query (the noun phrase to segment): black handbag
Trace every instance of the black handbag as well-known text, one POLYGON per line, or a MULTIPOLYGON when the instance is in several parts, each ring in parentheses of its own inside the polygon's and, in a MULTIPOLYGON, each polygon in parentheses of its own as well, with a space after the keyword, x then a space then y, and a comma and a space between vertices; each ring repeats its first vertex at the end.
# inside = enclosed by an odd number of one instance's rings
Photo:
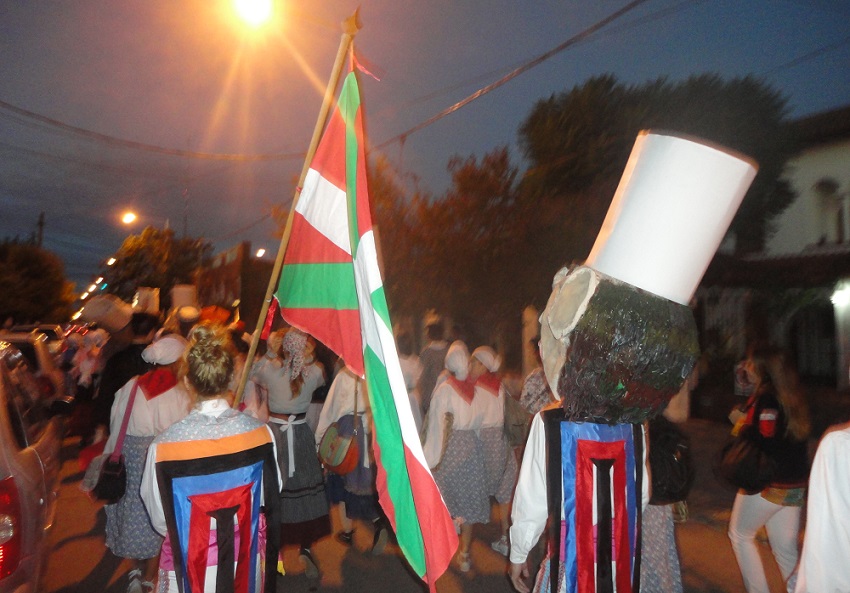
POLYGON ((125 495, 127 481, 125 461, 122 451, 124 439, 129 419, 135 399, 138 386, 138 380, 136 380, 131 391, 124 415, 114 451, 103 461, 97 481, 93 488, 92 493, 96 499, 101 500, 108 504, 114 504, 125 495))
POLYGON ((721 451, 715 470, 716 475, 724 482, 749 494, 753 494, 759 492, 769 485, 773 479, 776 469, 775 460, 759 445, 753 426, 746 426, 735 438, 725 445, 721 451))
POLYGON ((651 473, 652 494, 649 503, 655 505, 665 505, 685 500, 694 482, 695 472, 691 456, 689 438, 674 423, 660 415, 649 422, 649 462, 651 473))
POLYGON ((119 454, 116 460, 111 455, 105 459, 101 467, 100 474, 92 492, 96 498, 109 504, 113 504, 122 498, 126 490, 126 470, 124 456, 119 454))

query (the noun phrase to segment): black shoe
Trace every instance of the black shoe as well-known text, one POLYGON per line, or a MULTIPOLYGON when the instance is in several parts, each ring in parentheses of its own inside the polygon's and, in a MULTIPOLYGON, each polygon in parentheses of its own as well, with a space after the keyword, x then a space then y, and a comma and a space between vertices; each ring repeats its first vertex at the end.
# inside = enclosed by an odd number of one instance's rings
POLYGON ((342 531, 337 533, 336 536, 337 541, 349 547, 353 545, 353 537, 354 529, 347 531, 342 531))
POLYGON ((319 575, 318 567, 312 555, 311 551, 307 548, 301 548, 299 553, 301 561, 305 564, 305 576, 310 579, 316 579, 319 575))

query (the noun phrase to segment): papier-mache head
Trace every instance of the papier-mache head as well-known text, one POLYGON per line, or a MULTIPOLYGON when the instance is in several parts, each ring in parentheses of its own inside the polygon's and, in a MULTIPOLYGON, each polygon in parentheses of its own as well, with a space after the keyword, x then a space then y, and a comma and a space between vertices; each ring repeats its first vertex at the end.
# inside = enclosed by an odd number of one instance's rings
POLYGON ((640 132, 597 239, 585 264, 560 270, 553 281, 553 290, 541 318, 541 351, 546 377, 572 419, 602 422, 639 422, 660 410, 678 390, 698 356, 696 329, 688 304, 758 169, 751 159, 710 143, 680 135, 646 131, 640 132))

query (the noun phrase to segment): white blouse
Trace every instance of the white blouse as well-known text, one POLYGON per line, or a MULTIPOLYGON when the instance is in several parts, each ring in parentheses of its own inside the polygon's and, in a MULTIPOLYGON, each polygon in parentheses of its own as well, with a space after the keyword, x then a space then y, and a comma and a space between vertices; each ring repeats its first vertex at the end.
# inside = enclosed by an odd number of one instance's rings
POLYGON ((449 413, 453 415, 452 430, 477 430, 481 428, 480 416, 475 408, 475 400, 469 404, 457 393, 448 380, 444 380, 438 385, 433 394, 427 416, 424 444, 423 448, 426 460, 430 468, 436 467, 440 461, 443 451, 443 442, 446 436, 446 429, 445 416, 449 413))
POLYGON ((475 413, 480 416, 481 428, 504 427, 505 391, 504 386, 500 384, 498 395, 494 395, 491 391, 479 385, 476 385, 473 405, 476 409, 475 413))
MULTIPOLYGON (((182 382, 178 380, 174 387, 149 400, 145 396, 140 387, 138 388, 128 422, 126 434, 131 436, 148 437, 156 436, 167 428, 187 415, 191 408, 191 398, 182 382)), ((114 451, 132 389, 138 377, 134 377, 116 392, 110 416, 110 434, 104 449, 105 454, 114 451)))
MULTIPOLYGON (((355 386, 357 379, 348 369, 343 369, 336 376, 330 388, 319 418, 315 434, 317 444, 321 442, 323 436, 329 426, 344 416, 354 413, 355 391, 355 386)), ((357 409, 358 415, 366 415, 361 417, 363 429, 367 434, 370 430, 371 418, 368 398, 365 387, 365 382, 361 380, 357 386, 357 409)))

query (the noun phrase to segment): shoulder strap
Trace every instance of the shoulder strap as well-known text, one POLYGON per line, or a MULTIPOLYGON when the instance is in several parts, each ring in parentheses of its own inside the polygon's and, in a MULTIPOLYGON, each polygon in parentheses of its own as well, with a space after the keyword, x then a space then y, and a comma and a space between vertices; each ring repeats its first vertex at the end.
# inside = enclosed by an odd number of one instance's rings
POLYGON ((118 437, 115 449, 110 456, 110 461, 117 461, 120 457, 123 446, 124 438, 135 399, 138 387, 138 377, 136 377, 133 385, 125 411, 118 437))
POLYGON ((559 593, 561 534, 562 483, 563 483, 561 463, 561 423, 564 419, 563 408, 542 411, 547 447, 547 502, 549 518, 549 540, 551 548, 550 565, 550 577, 551 593, 559 593))

